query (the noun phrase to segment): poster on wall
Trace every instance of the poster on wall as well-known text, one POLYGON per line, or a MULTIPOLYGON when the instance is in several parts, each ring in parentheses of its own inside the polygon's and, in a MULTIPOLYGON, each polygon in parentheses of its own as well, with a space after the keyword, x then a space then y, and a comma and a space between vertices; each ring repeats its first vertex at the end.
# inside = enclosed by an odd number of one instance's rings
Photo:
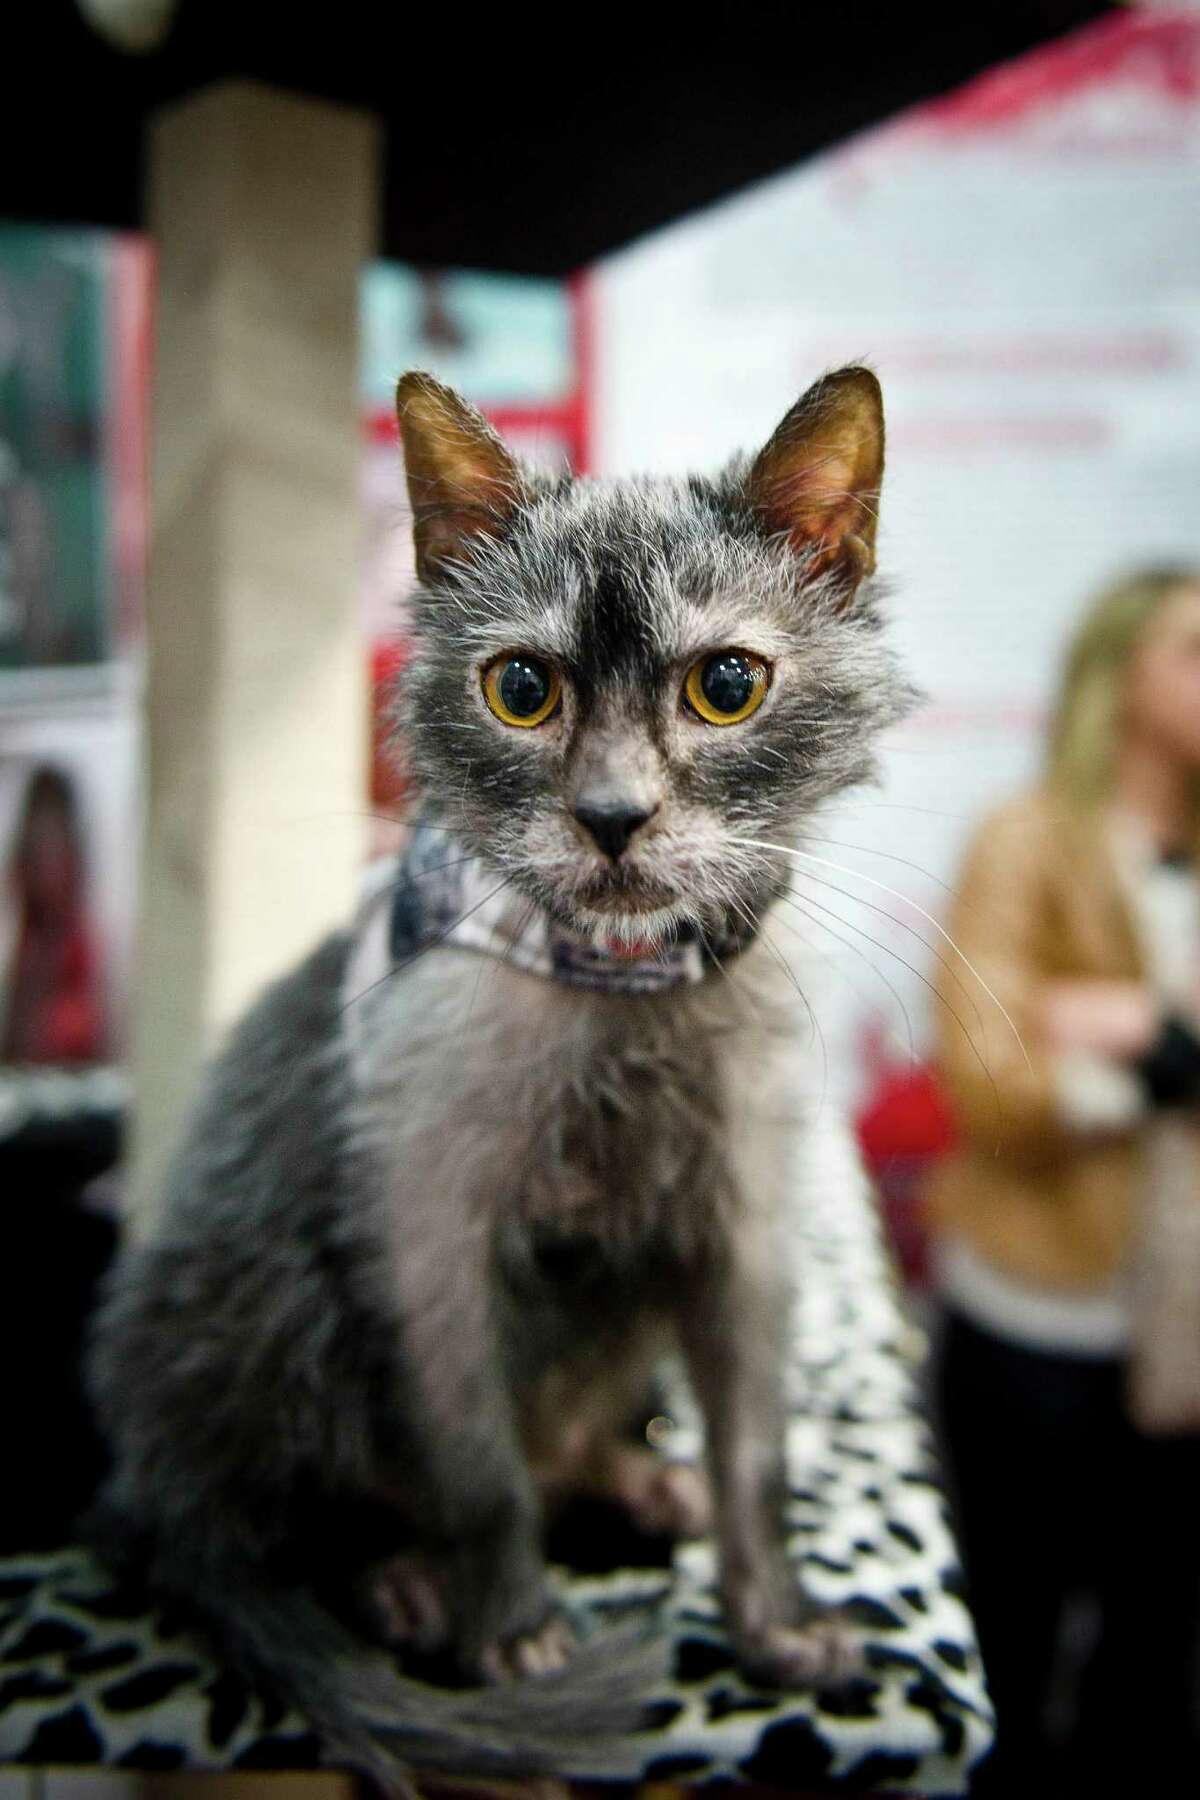
POLYGON ((380 262, 366 271, 361 286, 364 528, 363 621, 370 647, 375 699, 371 798, 376 814, 372 846, 380 853, 397 837, 387 814, 403 812, 406 783, 386 739, 388 686, 405 654, 403 600, 413 581, 411 527, 394 406, 396 378, 410 368, 427 370, 479 407, 519 455, 540 467, 586 469, 590 458, 587 396, 588 322, 584 284, 456 271, 426 271, 380 262))
POLYGON ((132 648, 140 623, 140 570, 144 517, 143 443, 145 320, 149 297, 149 259, 144 245, 105 234, 10 227, 0 229, 0 674, 39 670, 64 692, 71 686, 68 672, 109 667, 132 648))
POLYGON ((137 826, 137 674, 141 653, 146 523, 145 453, 151 262, 144 242, 112 234, 0 227, 0 1063, 77 1065, 109 1059, 123 1048, 132 929, 137 826))

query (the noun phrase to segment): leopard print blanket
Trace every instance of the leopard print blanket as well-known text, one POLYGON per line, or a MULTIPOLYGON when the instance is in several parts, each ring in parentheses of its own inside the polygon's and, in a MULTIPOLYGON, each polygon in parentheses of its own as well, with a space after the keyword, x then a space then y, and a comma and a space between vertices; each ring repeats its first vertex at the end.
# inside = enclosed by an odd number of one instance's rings
MULTIPOLYGON (((836 1691, 813 1695, 756 1693, 737 1674, 720 1622, 710 1544, 681 1544, 670 1570, 619 1570, 600 1577, 562 1572, 572 1603, 601 1618, 651 1608, 674 1639, 673 1678, 649 1699, 646 1728, 628 1750, 630 1781, 749 1782, 777 1789, 958 1795, 991 1741, 991 1714, 918 1389, 923 1338, 903 1317, 869 1193, 846 1142, 828 1132, 809 1180, 795 1252, 802 1275, 791 1370, 793 1409, 789 1440, 791 1549, 812 1594, 857 1622, 865 1642, 864 1672, 836 1691)), ((85 1551, 70 1547, 55 1553, 0 1561, 0 1762, 31 1765, 94 1764, 141 1769, 271 1769, 315 1766, 319 1747, 304 1721, 222 1669, 185 1621, 118 1587, 85 1551)), ((663 1455, 691 1460, 699 1453, 699 1433, 682 1394, 670 1407, 671 1429, 657 1435, 663 1455)))

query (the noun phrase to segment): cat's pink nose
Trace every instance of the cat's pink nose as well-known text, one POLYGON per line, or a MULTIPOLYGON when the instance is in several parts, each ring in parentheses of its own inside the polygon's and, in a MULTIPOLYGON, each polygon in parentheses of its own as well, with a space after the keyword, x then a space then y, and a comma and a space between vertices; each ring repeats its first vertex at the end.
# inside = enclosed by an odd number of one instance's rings
POLYGON ((621 805, 598 806, 580 802, 573 810, 573 816, 592 838, 603 854, 615 862, 624 854, 635 832, 653 816, 658 807, 647 810, 621 805))

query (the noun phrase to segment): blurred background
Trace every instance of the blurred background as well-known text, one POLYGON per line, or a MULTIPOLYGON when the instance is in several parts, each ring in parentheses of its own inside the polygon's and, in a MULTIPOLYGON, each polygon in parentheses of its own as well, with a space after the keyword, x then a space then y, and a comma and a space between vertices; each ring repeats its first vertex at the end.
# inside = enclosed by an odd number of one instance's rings
MULTIPOLYGON (((644 36, 634 57, 615 16, 589 43, 587 78, 476 37, 450 54, 428 22, 399 41, 353 6, 333 47, 314 22, 280 35, 247 9, 92 0, 14 14, 29 93, 8 96, 0 200, 0 1025, 3 1063, 59 1068, 128 1066, 144 764, 145 583, 155 295, 153 120, 230 76, 271 83, 383 121, 369 154, 371 257, 356 274, 358 443, 351 447, 360 573, 353 621, 376 700, 404 653, 403 605, 411 557, 390 392, 398 369, 428 366, 477 402, 525 455, 597 474, 710 466, 764 435, 819 370, 861 356, 879 370, 888 406, 889 466, 880 543, 898 645, 928 703, 888 744, 883 788, 852 799, 830 827, 829 867, 805 877, 807 959, 824 966, 820 1011, 836 1096, 853 1108, 915 1273, 921 1245, 907 1236, 908 1184, 950 1128, 923 1066, 930 1030, 929 941, 965 837, 982 809, 1033 773, 1061 652, 1096 584, 1136 563, 1194 559, 1200 550, 1200 237, 1196 229, 1198 16, 1190 9, 1041 0, 966 9, 951 23, 865 6, 824 21, 770 6, 721 49, 644 36), (60 866, 53 953, 30 925, 29 845, 35 835, 60 866), (52 72, 53 154, 47 152, 38 72, 52 72)), ((316 845, 347 826, 294 803, 256 821, 265 868, 285 835, 316 845)), ((403 811, 403 787, 374 729, 362 769, 362 810, 403 811)), ((257 951, 199 1031, 214 1032, 293 943, 257 951)), ((117 1095, 119 1082, 79 1084, 91 1110, 117 1095)), ((388 822, 362 823, 362 853, 389 843, 388 822)), ((41 1086, 10 1081, 13 1120, 41 1086)), ((247 790, 256 784, 251 739, 237 747, 247 790)), ((159 137, 160 161, 189 152, 159 137)), ((281 681, 259 699, 281 709, 281 681)))
MULTIPOLYGON (((812 873, 797 875, 796 953, 814 983, 831 1096, 854 1120, 907 1279, 920 1295, 929 1277, 920 1195, 956 1129, 932 1063, 938 930, 967 840, 984 812, 1035 776, 1063 655, 1096 589, 1129 569, 1200 564, 1200 12, 1190 6, 994 0, 935 19, 932 9, 761 7, 680 33, 609 10, 573 20, 502 35, 348 5, 311 19, 181 0, 52 0, 9 8, 0 164, 0 1164, 10 1320, 34 1256, 57 1272, 38 1301, 43 1360, 68 1403, 81 1318, 123 1202, 144 1206, 198 1059, 255 988, 347 909, 362 862, 399 842, 408 789, 383 747, 386 688, 403 658, 411 554, 391 390, 405 366, 428 367, 478 404, 522 454, 596 475, 708 468, 760 441, 818 372, 848 360, 870 361, 884 385, 890 447, 879 546, 896 644, 926 703, 886 744, 882 784, 839 807, 812 873), (329 548, 324 564, 303 550, 306 495, 329 548)), ((86 1470, 73 1447, 36 1504, 39 1531, 63 1530, 86 1470)))

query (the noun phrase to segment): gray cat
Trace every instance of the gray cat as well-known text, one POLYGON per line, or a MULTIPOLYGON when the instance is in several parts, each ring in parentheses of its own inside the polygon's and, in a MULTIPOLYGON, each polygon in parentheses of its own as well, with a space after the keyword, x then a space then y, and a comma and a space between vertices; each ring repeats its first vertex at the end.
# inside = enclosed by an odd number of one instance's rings
POLYGON ((385 1778, 403 1762, 484 1771, 552 1766, 561 1750, 621 1729, 646 1661, 601 1637, 578 1644, 547 1580, 541 1536, 545 1504, 574 1487, 616 1492, 647 1521, 685 1531, 708 1524, 700 1478, 671 1473, 624 1438, 666 1346, 680 1347, 706 1424, 711 1503, 728 1629, 748 1675, 784 1687, 835 1679, 847 1664, 844 1633, 814 1615, 786 1559, 783 1369, 790 1303, 782 1248, 802 1102, 794 991, 761 924, 787 883, 787 850, 818 803, 871 773, 871 742, 910 698, 883 643, 871 579, 884 441, 879 385, 867 370, 847 367, 810 388, 761 452, 711 479, 594 482, 527 472, 474 410, 426 374, 407 374, 397 392, 418 555, 413 645, 397 719, 423 798, 422 820, 390 887, 255 1005, 209 1071, 149 1240, 124 1251, 98 1322, 91 1378, 115 1457, 93 1528, 110 1555, 135 1558, 157 1590, 192 1601, 218 1625, 227 1652, 305 1708, 332 1750, 385 1778), (402 1679, 344 1623, 353 1593, 397 1636, 448 1643, 463 1674, 493 1685, 441 1695, 402 1679))

